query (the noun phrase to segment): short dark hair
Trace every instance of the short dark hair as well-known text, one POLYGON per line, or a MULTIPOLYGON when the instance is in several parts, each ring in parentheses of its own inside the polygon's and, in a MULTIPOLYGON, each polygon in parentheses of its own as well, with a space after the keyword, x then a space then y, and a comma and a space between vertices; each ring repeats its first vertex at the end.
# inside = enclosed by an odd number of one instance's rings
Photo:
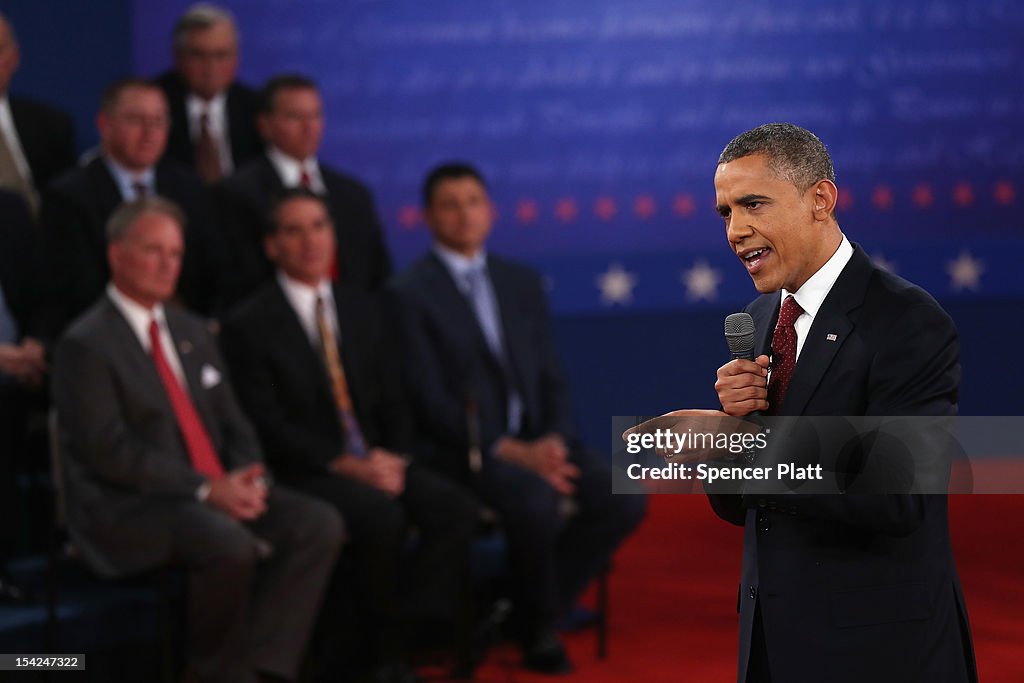
POLYGON ((719 158, 718 166, 738 159, 757 154, 764 154, 768 159, 769 167, 781 177, 787 180, 801 190, 806 190, 824 178, 835 183, 835 173, 832 160, 825 146, 819 138, 810 131, 790 123, 768 123, 738 135, 726 145, 719 158))
POLYGON ((304 186, 297 186, 290 188, 286 188, 273 196, 263 221, 262 231, 264 236, 269 236, 274 234, 280 229, 279 214, 281 207, 291 201, 302 198, 315 201, 323 207, 330 218, 330 210, 324 198, 304 186))
POLYGON ((120 242, 127 236, 136 222, 142 215, 152 213, 158 214, 171 218, 179 227, 183 235, 188 222, 185 213, 176 203, 169 199, 156 195, 152 195, 120 204, 111 215, 106 224, 106 234, 108 243, 120 242))
POLYGON ((421 191, 421 199, 423 207, 430 207, 435 189, 442 181, 469 177, 475 179, 486 190, 487 184, 482 174, 475 166, 463 161, 449 161, 434 167, 427 175, 423 183, 421 191))
POLYGON ((317 83, 312 79, 304 75, 296 73, 274 75, 266 82, 261 92, 260 105, 260 114, 271 114, 276 106, 276 98, 279 92, 283 90, 298 89, 319 91, 317 83))
POLYGON ((116 105, 124 91, 131 88, 150 89, 154 89, 164 93, 154 81, 140 77, 131 76, 118 79, 109 84, 104 90, 101 96, 100 105, 100 111, 110 114, 116 105))

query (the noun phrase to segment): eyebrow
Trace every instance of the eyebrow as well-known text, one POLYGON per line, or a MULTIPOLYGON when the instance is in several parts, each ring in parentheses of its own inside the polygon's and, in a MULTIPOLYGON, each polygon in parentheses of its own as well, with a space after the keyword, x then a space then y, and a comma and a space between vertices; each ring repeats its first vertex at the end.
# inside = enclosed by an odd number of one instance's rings
MULTIPOLYGON (((739 205, 744 205, 756 201, 758 202, 771 201, 770 196, 755 194, 747 194, 738 198, 735 203, 739 205)), ((728 204, 720 204, 716 206, 716 210, 720 216, 726 217, 730 212, 728 204)))

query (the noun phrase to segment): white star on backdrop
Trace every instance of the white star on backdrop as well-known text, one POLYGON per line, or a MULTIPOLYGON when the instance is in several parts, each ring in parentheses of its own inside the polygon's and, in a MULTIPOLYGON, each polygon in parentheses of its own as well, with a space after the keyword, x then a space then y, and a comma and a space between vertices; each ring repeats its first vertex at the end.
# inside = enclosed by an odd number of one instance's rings
POLYGON ((633 298, 633 290, 636 285, 637 279, 634 274, 624 269, 618 263, 612 263, 607 270, 595 279, 595 284, 601 291, 601 300, 605 305, 624 304, 630 303, 633 298))
POLYGON ((968 290, 976 292, 980 290, 980 279, 985 270, 983 261, 975 258, 966 250, 962 250, 956 259, 948 262, 946 270, 951 279, 951 288, 956 291, 968 290))
POLYGON ((871 256, 871 259, 876 266, 890 273, 897 274, 897 269, 894 263, 886 258, 882 253, 878 253, 871 256))
POLYGON ((710 266, 706 261, 702 260, 695 263, 693 267, 682 272, 680 278, 687 291, 687 299, 696 301, 703 299, 710 301, 716 300, 718 286, 723 278, 718 271, 710 266))

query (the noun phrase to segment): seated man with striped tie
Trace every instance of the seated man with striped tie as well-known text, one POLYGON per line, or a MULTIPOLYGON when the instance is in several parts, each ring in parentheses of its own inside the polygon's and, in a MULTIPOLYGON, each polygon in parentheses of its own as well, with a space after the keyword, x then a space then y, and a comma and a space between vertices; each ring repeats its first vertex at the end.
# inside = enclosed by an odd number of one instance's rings
POLYGON ((450 624, 477 519, 476 505, 461 488, 407 458, 411 441, 411 415, 404 400, 393 337, 377 298, 363 290, 330 283, 330 269, 335 251, 335 231, 324 198, 299 187, 284 192, 271 207, 264 243, 278 274, 224 320, 221 342, 245 407, 263 439, 276 477, 335 505, 344 514, 353 542, 341 569, 355 573, 352 579, 341 582, 354 590, 361 631, 373 640, 359 644, 359 637, 345 640, 372 661, 356 662, 374 671, 374 681, 412 681, 406 662, 403 638, 412 622, 450 624), (401 580, 399 572, 410 522, 418 529, 417 547, 401 580))
POLYGON ((53 390, 67 475, 69 527, 87 562, 101 575, 122 576, 165 565, 182 565, 188 572, 187 660, 189 681, 295 680, 343 535, 341 518, 329 505, 267 482, 257 436, 238 405, 215 342, 206 323, 168 302, 174 292, 183 254, 184 214, 170 201, 152 197, 121 205, 106 225, 111 281, 104 296, 71 325, 56 351, 53 390))

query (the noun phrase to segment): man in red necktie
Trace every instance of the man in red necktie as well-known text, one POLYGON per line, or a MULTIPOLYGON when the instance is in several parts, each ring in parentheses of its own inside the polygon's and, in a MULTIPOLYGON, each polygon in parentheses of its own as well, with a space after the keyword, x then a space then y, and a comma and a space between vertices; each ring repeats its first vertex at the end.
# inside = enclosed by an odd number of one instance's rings
MULTIPOLYGON (((788 417, 790 426, 805 416, 955 416, 960 375, 958 335, 951 319, 927 292, 874 265, 861 247, 849 241, 840 228, 835 210, 838 196, 832 158, 815 134, 788 123, 761 125, 734 138, 721 153, 714 179, 718 212, 724 220, 727 240, 762 295, 747 307, 755 328, 754 360, 736 359, 720 367, 715 387, 724 412, 735 417, 754 413, 788 417)), ((964 683, 977 680, 966 609, 950 545, 945 495, 895 494, 772 495, 756 483, 746 484, 741 495, 711 495, 716 514, 745 529, 740 601, 739 683, 861 683, 899 683, 912 680, 964 683)))
POLYGON ((164 565, 180 565, 189 573, 187 663, 194 681, 255 681, 257 673, 280 681, 295 679, 342 536, 342 522, 332 507, 267 482, 258 438, 238 405, 207 323, 167 302, 174 293, 183 254, 183 214, 173 203, 153 197, 125 204, 114 213, 106 227, 111 280, 105 295, 71 326, 56 351, 53 391, 68 479, 70 529, 92 568, 103 575, 122 576, 164 565))

